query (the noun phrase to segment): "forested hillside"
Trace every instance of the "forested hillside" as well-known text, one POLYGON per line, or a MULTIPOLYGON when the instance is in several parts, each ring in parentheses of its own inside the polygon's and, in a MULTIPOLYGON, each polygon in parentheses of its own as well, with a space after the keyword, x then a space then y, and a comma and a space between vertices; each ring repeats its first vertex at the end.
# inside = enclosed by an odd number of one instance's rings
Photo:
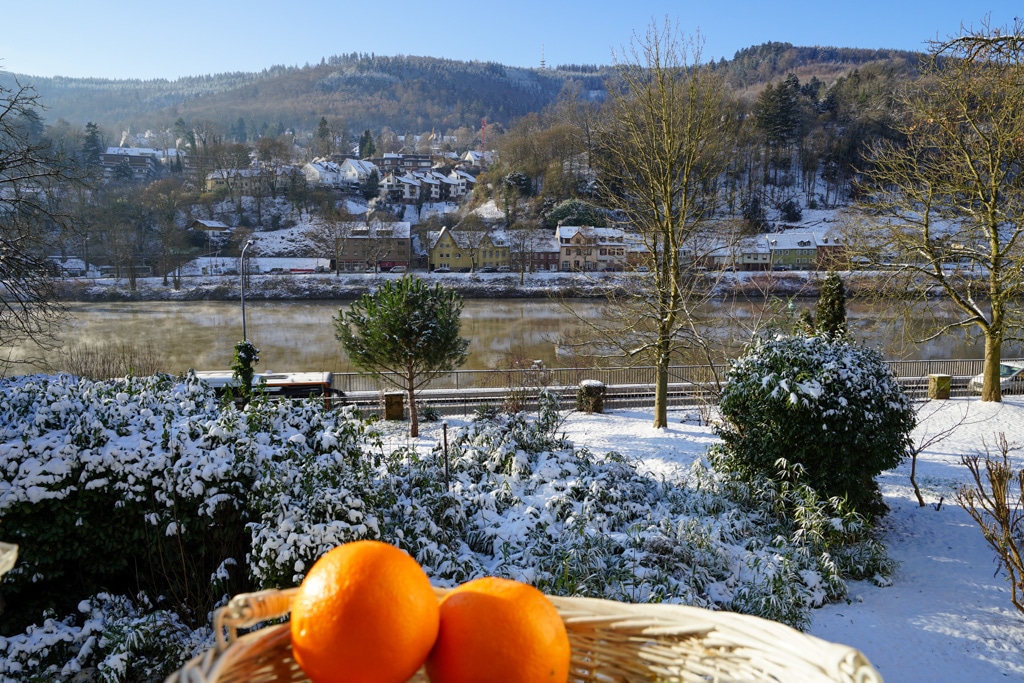
MULTIPOLYGON (((417 56, 381 56, 351 53, 323 59, 320 64, 297 67, 274 66, 257 73, 226 73, 167 80, 130 80, 46 78, 0 72, 0 83, 9 87, 14 79, 35 89, 48 109, 44 114, 47 124, 63 119, 75 127, 92 121, 109 130, 168 130, 177 119, 209 122, 227 130, 242 118, 252 138, 270 129, 313 130, 322 116, 352 131, 387 127, 398 132, 448 131, 461 127, 478 128, 482 119, 507 126, 522 115, 543 110, 567 90, 578 90, 585 98, 600 99, 606 79, 614 72, 610 66, 568 65, 545 69, 525 69, 488 62, 468 62, 417 56)), ((738 51, 732 60, 718 61, 736 90, 758 91, 762 85, 793 72, 803 81, 815 78, 828 83, 858 67, 883 63, 903 73, 917 60, 913 53, 826 47, 796 47, 787 43, 767 43, 738 51)))

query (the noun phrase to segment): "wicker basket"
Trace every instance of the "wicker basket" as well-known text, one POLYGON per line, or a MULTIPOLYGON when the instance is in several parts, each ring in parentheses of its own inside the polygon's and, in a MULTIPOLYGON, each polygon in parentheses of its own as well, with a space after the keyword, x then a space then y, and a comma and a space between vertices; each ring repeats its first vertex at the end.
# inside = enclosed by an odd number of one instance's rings
MULTIPOLYGON (((835 681, 855 683, 881 682, 881 677, 862 654, 855 649, 821 640, 774 622, 750 616, 675 605, 628 604, 596 599, 551 597, 568 629, 572 652, 570 679, 573 683, 652 681, 706 682, 711 681, 790 681, 804 683, 835 681)), ((215 614, 216 647, 194 659, 169 678, 166 683, 299 683, 309 681, 292 658, 289 623, 266 626, 240 636, 237 632, 288 614, 295 589, 239 595, 215 614)), ((421 668, 409 683, 426 683, 428 679, 421 668)), ((440 597, 447 591, 435 589, 440 597)))

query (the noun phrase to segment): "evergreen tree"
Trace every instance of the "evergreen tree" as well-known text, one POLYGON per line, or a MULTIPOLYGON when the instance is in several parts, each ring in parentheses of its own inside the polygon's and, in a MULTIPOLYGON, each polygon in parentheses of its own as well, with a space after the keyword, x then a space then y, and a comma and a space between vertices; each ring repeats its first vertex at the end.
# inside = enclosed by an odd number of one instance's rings
POLYGON ((359 155, 360 159, 364 159, 372 157, 376 151, 376 146, 372 134, 369 129, 366 129, 360 138, 359 143, 359 155))
POLYGON ((85 127, 85 135, 82 147, 82 166, 91 174, 98 172, 101 166, 102 161, 101 156, 105 150, 103 140, 98 125, 93 122, 88 122, 85 127))
POLYGON ((820 333, 835 338, 845 337, 847 330, 845 300, 845 287, 840 277, 834 271, 830 270, 822 286, 816 308, 816 314, 815 329, 820 333))
POLYGON ((232 129, 231 133, 234 140, 238 143, 246 143, 247 139, 246 124, 243 117, 239 117, 232 129))
POLYGON ((379 175, 377 170, 373 169, 370 173, 365 181, 361 184, 360 191, 364 199, 369 200, 379 196, 379 175))
POLYGON ((316 148, 319 156, 327 156, 331 154, 333 150, 332 138, 332 134, 326 118, 321 116, 315 135, 316 139, 316 148))
POLYGON ((336 335, 354 366, 406 391, 410 418, 410 436, 418 437, 418 416, 414 392, 437 374, 454 370, 466 361, 469 340, 460 337, 463 297, 439 284, 430 287, 418 278, 408 276, 398 280, 388 280, 374 293, 365 294, 334 320, 336 335))

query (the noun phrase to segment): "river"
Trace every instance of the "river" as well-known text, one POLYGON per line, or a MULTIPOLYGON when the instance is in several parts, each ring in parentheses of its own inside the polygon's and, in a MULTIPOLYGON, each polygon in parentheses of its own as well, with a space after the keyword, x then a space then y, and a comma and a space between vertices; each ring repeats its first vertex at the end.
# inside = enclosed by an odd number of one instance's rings
MULTIPOLYGON (((65 344, 95 346, 113 342, 155 347, 163 360, 163 370, 175 373, 188 369, 227 369, 235 342, 241 338, 241 311, 238 302, 134 302, 130 303, 69 303, 71 317, 60 335, 65 344)), ((469 359, 464 367, 471 369, 506 367, 511 358, 543 360, 549 367, 573 365, 574 359, 559 342, 581 329, 583 325, 554 301, 533 299, 466 300, 462 318, 462 334, 471 340, 469 359)), ((246 326, 249 339, 260 349, 259 371, 347 371, 352 369, 334 336, 333 319, 345 302, 317 301, 255 301, 246 303, 246 326)), ((984 345, 969 340, 962 334, 949 334, 920 346, 911 344, 910 336, 921 334, 926 316, 938 304, 917 310, 908 323, 883 323, 875 307, 855 302, 848 307, 850 326, 857 341, 880 348, 888 359, 982 358, 984 345)), ((754 303, 716 302, 706 310, 721 358, 737 354, 755 322, 765 319, 766 306, 754 303)), ((61 370, 60 351, 51 351, 39 361, 16 367, 15 373, 61 370)), ((571 302, 578 315, 592 319, 600 317, 605 303, 590 299, 571 302)), ((1005 357, 1021 357, 1021 347, 1004 347, 1005 357)), ((30 350, 20 347, 12 350, 12 358, 26 358, 30 350)), ((813 300, 798 304, 813 307, 813 300)))

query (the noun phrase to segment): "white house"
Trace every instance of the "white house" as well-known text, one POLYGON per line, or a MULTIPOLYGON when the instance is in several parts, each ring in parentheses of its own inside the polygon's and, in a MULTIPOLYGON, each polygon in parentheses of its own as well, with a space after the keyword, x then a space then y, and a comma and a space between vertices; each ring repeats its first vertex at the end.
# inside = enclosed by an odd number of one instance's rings
POLYGON ((360 184, 366 181, 375 170, 379 173, 377 168, 373 163, 363 160, 349 158, 340 164, 340 174, 341 182, 346 183, 351 185, 360 184))
POLYGON ((341 168, 338 164, 322 158, 316 158, 303 166, 303 173, 308 183, 312 185, 317 185, 333 187, 340 185, 342 178, 342 173, 341 168))

